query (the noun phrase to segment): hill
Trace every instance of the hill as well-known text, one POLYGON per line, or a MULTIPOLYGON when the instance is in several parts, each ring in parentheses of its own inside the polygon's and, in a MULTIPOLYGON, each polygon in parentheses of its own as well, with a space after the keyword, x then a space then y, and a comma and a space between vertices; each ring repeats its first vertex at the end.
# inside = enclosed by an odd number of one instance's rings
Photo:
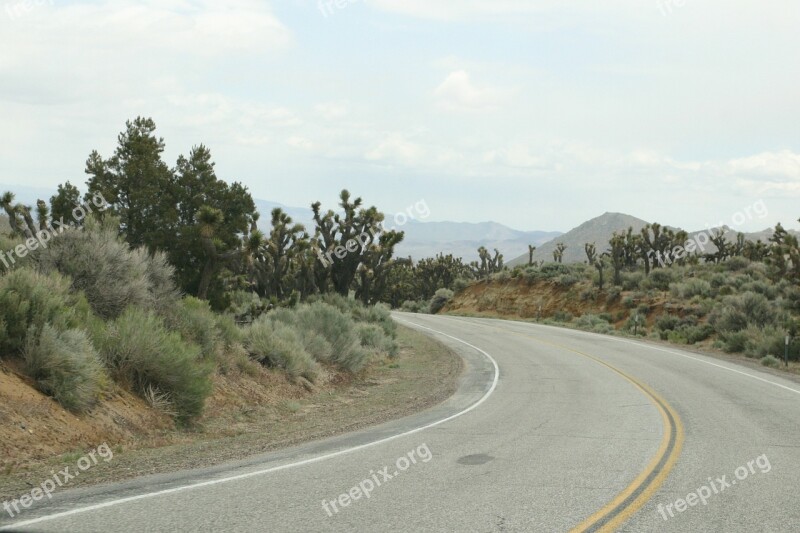
MULTIPOLYGON (((606 212, 602 215, 585 222, 577 227, 537 248, 533 257, 534 261, 553 262, 552 254, 558 243, 564 243, 567 247, 564 253, 564 263, 571 263, 583 262, 586 258, 584 248, 585 243, 596 243, 599 250, 605 250, 605 246, 612 235, 616 231, 625 231, 631 226, 636 233, 646 226, 648 222, 626 214, 606 212)), ((529 259, 527 250, 523 254, 508 262, 508 266, 525 265, 529 259)))

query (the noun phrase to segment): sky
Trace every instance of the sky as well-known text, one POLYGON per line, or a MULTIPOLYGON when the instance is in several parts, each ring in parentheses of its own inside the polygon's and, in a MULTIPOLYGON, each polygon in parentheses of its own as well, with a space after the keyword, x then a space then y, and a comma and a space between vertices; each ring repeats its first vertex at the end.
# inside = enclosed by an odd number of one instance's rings
POLYGON ((85 162, 92 149, 110 157, 126 121, 139 116, 153 117, 166 144, 165 159, 170 165, 201 142, 211 149, 220 179, 245 183, 254 197, 300 207, 319 200, 332 207, 343 187, 389 214, 404 211, 423 198, 431 210, 430 220, 495 221, 522 230, 567 230, 609 210, 692 230, 722 222, 748 232, 781 223, 797 229, 800 208, 800 3, 795 0, 361 0, 143 0, 0 0, 0 188, 22 185, 52 189, 68 180, 83 187, 85 162), (767 207, 765 215, 738 216, 759 202, 767 207))

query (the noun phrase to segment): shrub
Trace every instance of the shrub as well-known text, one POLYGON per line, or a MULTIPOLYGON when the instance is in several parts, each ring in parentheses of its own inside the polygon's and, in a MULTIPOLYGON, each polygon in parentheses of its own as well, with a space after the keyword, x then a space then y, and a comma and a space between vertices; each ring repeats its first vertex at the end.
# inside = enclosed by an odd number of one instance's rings
POLYGON ((629 291, 633 291, 637 290, 642 286, 645 279, 645 275, 641 272, 630 272, 622 274, 622 284, 623 290, 629 291))
POLYGON ((553 320, 564 323, 573 321, 573 315, 568 312, 559 310, 555 312, 553 316, 553 320))
POLYGON ((301 376, 311 381, 315 381, 320 370, 318 365, 304 347, 296 332, 289 325, 262 317, 245 329, 244 339, 244 346, 252 357, 264 365, 285 370, 287 374, 293 378, 301 376))
POLYGON ((502 282, 507 281, 511 278, 511 274, 509 270, 505 269, 497 272, 491 275, 491 279, 494 281, 500 281, 502 282))
POLYGON ((592 288, 585 288, 580 293, 580 297, 581 301, 595 301, 597 296, 597 292, 592 288))
POLYGON ((85 327, 91 313, 83 295, 70 293, 70 281, 57 273, 46 275, 27 269, 18 269, 0 277, 0 353, 19 354, 25 345, 29 332, 35 335, 42 331, 45 324, 49 324, 59 331, 85 327))
POLYGON ((458 293, 467 288, 471 284, 471 280, 464 278, 457 278, 453 283, 453 288, 454 292, 458 293))
POLYGON ((96 313, 103 318, 115 318, 131 305, 147 309, 163 310, 177 302, 178 293, 172 280, 173 270, 163 253, 158 252, 151 256, 145 249, 133 250, 118 235, 117 220, 109 217, 103 224, 92 218, 88 218, 83 229, 68 229, 52 240, 48 247, 35 252, 36 263, 43 272, 59 272, 70 277, 74 288, 85 292, 87 299, 96 313))
POLYGON ((609 324, 607 321, 594 314, 585 314, 575 320, 576 326, 582 329, 592 330, 594 328, 599 325, 603 325, 608 326, 609 324))
POLYGON ((712 297, 713 293, 712 288, 709 282, 701 279, 694 278, 684 282, 670 284, 670 290, 673 296, 685 299, 689 299, 695 296, 700 296, 706 298, 712 297))
POLYGON ((720 337, 723 344, 724 351, 731 353, 739 353, 744 351, 747 341, 747 334, 743 331, 733 331, 727 332, 720 333, 720 337))
POLYGON ((452 299, 454 295, 453 291, 446 289, 439 289, 431 299, 429 307, 431 314, 436 314, 452 299))
POLYGON ((37 388, 44 393, 50 395, 64 407, 75 412, 86 411, 95 404, 106 381, 106 374, 95 349, 83 331, 73 329, 60 332, 46 323, 38 336, 30 335, 27 340, 24 352, 27 373, 36 383, 37 388))
POLYGON ((297 310, 297 330, 305 332, 312 331, 321 335, 332 347, 331 361, 346 370, 352 373, 360 371, 366 363, 369 354, 361 348, 353 320, 333 306, 322 302, 315 303, 302 306, 297 310))
POLYGON ((581 280, 573 274, 565 274, 560 276, 559 276, 557 281, 557 285, 564 288, 570 287, 578 283, 581 280))
MULTIPOLYGON (((30 254, 27 254, 25 257, 13 256, 14 263, 9 258, 5 261, 9 263, 8 269, 2 261, 0 261, 0 274, 11 270, 24 268, 30 266, 31 260, 30 254)), ((6 236, 0 229, 0 250, 5 251, 13 250, 17 246, 24 243, 24 239, 6 236)))
POLYGON ((750 262, 747 258, 740 256, 735 256, 728 259, 724 264, 727 270, 732 272, 741 271, 746 269, 750 266, 750 262))
POLYGON ((784 343, 784 332, 772 326, 761 328, 750 326, 745 331, 747 338, 744 349, 744 353, 749 357, 756 357, 760 358, 773 353, 779 353, 783 351, 784 343))
POLYGON ((663 268, 652 270, 645 284, 651 288, 661 291, 665 291, 669 290, 669 285, 675 280, 671 269, 663 268))
POLYGON ((621 294, 621 289, 615 286, 608 289, 607 293, 607 297, 606 301, 607 305, 613 305, 619 298, 621 294))
POLYGON ((768 367, 775 368, 779 367, 781 364, 780 360, 771 355, 767 355, 760 360, 761 364, 768 367))
POLYGON ((646 322, 644 318, 638 315, 632 314, 628 319, 623 327, 626 330, 630 332, 634 332, 638 335, 646 335, 646 322))
POLYGON ((687 325, 682 327, 678 330, 684 335, 687 340, 688 344, 694 344, 708 339, 714 332, 714 328, 708 324, 704 324, 699 326, 695 326, 687 325))
POLYGON ((401 306, 401 310, 406 312, 426 314, 430 313, 429 302, 409 300, 405 300, 401 306))
POLYGON ((390 309, 386 304, 378 303, 372 306, 362 306, 363 309, 361 317, 359 319, 367 323, 379 325, 383 330, 386 335, 392 338, 396 337, 397 327, 397 323, 392 319, 390 309))
POLYGON ((720 332, 729 332, 741 330, 750 325, 762 328, 775 322, 777 318, 776 308, 769 302, 765 296, 751 292, 747 292, 737 296, 726 297, 723 302, 723 307, 715 309, 709 318, 712 325, 720 332))
POLYGON ((392 339, 386 336, 383 329, 374 324, 359 324, 357 328, 361 346, 372 350, 376 353, 392 357, 396 356, 398 351, 398 346, 392 339))
POLYGON ((141 395, 154 390, 168 398, 178 415, 179 420, 187 421, 201 414, 205 400, 212 390, 211 374, 214 366, 200 360, 200 350, 197 346, 184 342, 178 333, 169 331, 161 318, 151 312, 132 307, 105 327, 94 332, 94 341, 103 359, 117 379, 127 384, 141 395))
POLYGON ((165 317, 166 323, 171 330, 179 332, 184 339, 198 345, 201 349, 203 357, 209 359, 215 358, 221 348, 221 336, 217 328, 218 320, 217 316, 211 309, 208 302, 189 296, 179 302, 174 310, 165 317))
POLYGON ((568 265, 560 263, 546 263, 537 271, 540 275, 542 279, 549 279, 557 277, 563 275, 572 273, 568 265))
POLYGON ((224 349, 227 350, 242 342, 243 336, 241 328, 237 325, 233 316, 229 314, 221 314, 214 313, 215 325, 224 349))
POLYGON ((676 328, 680 322, 680 318, 676 316, 668 314, 663 314, 656 317, 655 324, 658 329, 662 331, 670 331, 676 329, 676 328))
POLYGON ((323 362, 330 361, 333 356, 333 348, 329 342, 321 335, 313 331, 305 331, 300 336, 301 341, 305 350, 317 361, 323 362))
POLYGON ((595 325, 591 330, 591 331, 596 333, 607 334, 611 333, 616 330, 607 322, 600 322, 595 325))

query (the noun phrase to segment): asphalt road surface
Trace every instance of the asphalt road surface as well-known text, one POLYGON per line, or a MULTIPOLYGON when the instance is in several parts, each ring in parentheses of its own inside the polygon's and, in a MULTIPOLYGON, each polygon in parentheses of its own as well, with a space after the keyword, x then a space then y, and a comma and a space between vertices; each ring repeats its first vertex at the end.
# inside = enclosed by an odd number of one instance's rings
POLYGON ((401 531, 420 532, 567 531, 800 532, 800 507, 797 503, 800 468, 800 385, 776 376, 674 348, 606 336, 514 322, 397 313, 397 320, 421 329, 456 350, 468 363, 463 382, 456 396, 432 410, 356 433, 300 446, 218 468, 145 478, 122 484, 56 493, 52 500, 39 502, 13 522, 5 513, 0 523, 13 531, 92 532, 139 531, 401 531))

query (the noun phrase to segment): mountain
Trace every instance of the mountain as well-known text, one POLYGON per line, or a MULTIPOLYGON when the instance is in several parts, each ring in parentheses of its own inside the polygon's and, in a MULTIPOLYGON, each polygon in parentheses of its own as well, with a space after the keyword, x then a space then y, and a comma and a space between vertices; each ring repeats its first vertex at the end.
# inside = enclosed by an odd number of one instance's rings
MULTIPOLYGON (((526 251, 529 244, 538 246, 560 235, 560 232, 531 231, 516 230, 495 222, 470 223, 462 222, 429 222, 410 220, 402 226, 395 227, 395 223, 390 216, 386 223, 387 229, 396 229, 405 232, 405 240, 396 247, 396 256, 417 259, 434 256, 439 253, 452 254, 469 262, 478 258, 477 249, 483 246, 491 251, 496 248, 507 258, 516 256, 526 251)), ((268 227, 271 211, 276 207, 280 207, 291 216, 294 221, 304 224, 311 234, 314 227, 313 214, 310 208, 292 207, 270 201, 255 199, 256 206, 261 214, 260 226, 264 228, 268 227)))
POLYGON ((266 232, 270 224, 272 210, 279 207, 292 218, 295 223, 300 223, 304 225, 311 235, 313 233, 313 229, 315 225, 313 219, 313 211, 309 208, 287 206, 276 202, 258 199, 253 199, 256 207, 261 216, 259 223, 261 229, 266 232))
MULTIPOLYGON (((560 236, 544 244, 534 252, 534 261, 553 262, 552 254, 558 243, 564 243, 567 247, 564 253, 563 263, 586 262, 585 247, 585 243, 596 243, 598 252, 605 252, 608 248, 608 243, 614 232, 625 231, 631 226, 636 234, 649 223, 641 219, 625 214, 608 212, 588 221, 560 236)), ((708 241, 708 237, 701 237, 698 241, 698 235, 702 233, 709 235, 711 231, 722 230, 729 241, 735 242, 739 232, 727 226, 688 232, 689 238, 705 244, 705 253, 712 253, 716 251, 716 247, 708 241)), ((761 231, 749 233, 744 233, 746 239, 753 241, 760 240, 766 243, 773 233, 774 228, 767 228, 761 231)), ((506 263, 511 267, 528 264, 529 256, 526 252, 506 263)), ((800 231, 790 230, 791 234, 800 236, 800 231)), ((664 226, 675 231, 679 229, 671 226, 664 226)))
POLYGON ((482 246, 492 251, 496 248, 508 259, 527 251, 529 244, 537 246, 559 236, 561 232, 531 231, 516 230, 495 222, 470 223, 448 222, 426 222, 410 221, 399 229, 405 232, 405 240, 397 246, 396 253, 398 257, 410 257, 417 259, 434 256, 439 253, 452 254, 457 257, 461 257, 467 262, 478 259, 477 249, 482 246))
MULTIPOLYGON (((585 243, 596 243, 599 252, 604 251, 610 238, 615 231, 627 231, 628 227, 633 227, 634 232, 638 232, 649 223, 645 221, 627 214, 606 212, 602 215, 586 222, 537 248, 533 257, 534 261, 553 262, 552 254, 558 243, 564 243, 567 247, 564 253, 563 261, 567 263, 584 262, 586 258, 584 247, 585 243)), ((509 266, 523 265, 528 263, 529 258, 527 249, 523 254, 508 262, 509 266)))

